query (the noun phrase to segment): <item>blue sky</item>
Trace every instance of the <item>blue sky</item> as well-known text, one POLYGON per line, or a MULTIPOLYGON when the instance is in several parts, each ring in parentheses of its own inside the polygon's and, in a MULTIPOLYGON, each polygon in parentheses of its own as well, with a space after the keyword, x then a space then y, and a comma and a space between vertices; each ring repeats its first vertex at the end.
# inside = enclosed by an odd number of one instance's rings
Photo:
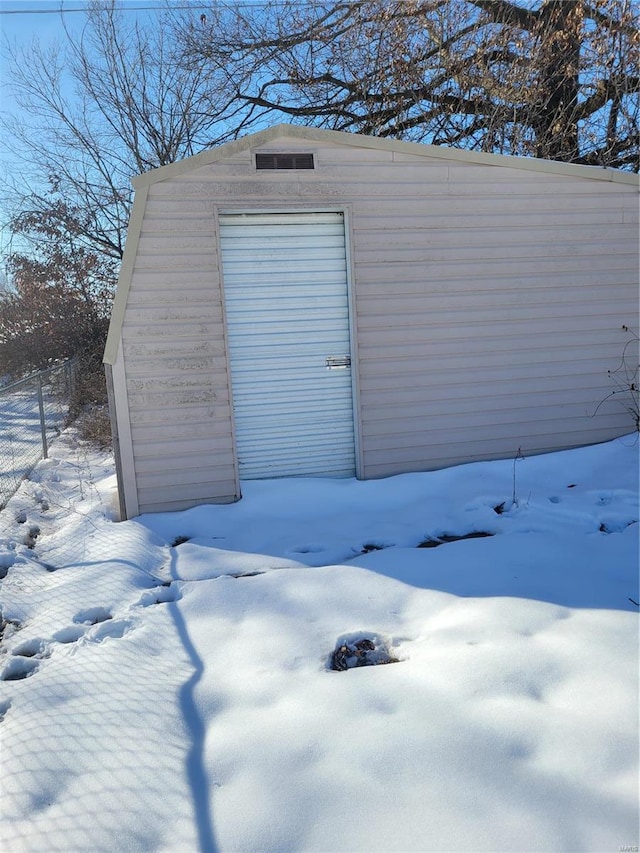
MULTIPOLYGON (((87 21, 86 10, 91 0, 0 0, 0 36, 3 48, 8 43, 26 47, 34 38, 44 44, 65 39, 64 26, 73 31, 79 31, 87 21)), ((4 49, 0 68, 0 80, 2 84, 2 111, 13 110, 13 101, 7 89, 8 73, 4 60, 4 49)), ((121 0, 120 6, 134 13, 138 10, 161 5, 162 0, 121 0)))
POLYGON ((62 32, 60 8, 68 23, 73 24, 72 19, 86 18, 82 11, 70 11, 86 8, 87 3, 80 0, 27 0, 0 0, 0 27, 3 37, 12 40, 27 41, 33 36, 45 39, 54 38, 62 32))
MULTIPOLYGON (((0 28, 4 37, 21 41, 27 41, 33 36, 45 39, 54 38, 62 33, 62 17, 70 27, 81 26, 86 18, 84 11, 91 0, 0 0, 0 28)), ((161 5, 157 0, 122 0, 121 4, 123 8, 129 8, 133 11, 141 8, 161 5)))
MULTIPOLYGON (((80 31, 87 21, 86 10, 91 0, 0 0, 0 39, 2 50, 0 56, 0 109, 3 115, 16 114, 17 106, 10 92, 8 68, 5 55, 7 44, 25 48, 33 39, 45 44, 65 41, 64 25, 73 32, 80 31)), ((0 134, 0 174, 3 178, 7 170, 12 170, 14 174, 20 171, 20 163, 9 150, 11 140, 0 134)), ((140 9, 159 6, 163 0, 121 0, 121 8, 130 9, 133 15, 140 9)), ((0 206, 0 254, 6 250, 7 235, 2 227, 7 216, 0 206)), ((23 116, 23 121, 28 123, 28 116, 23 116)))
MULTIPOLYGON (((0 36, 2 44, 2 51, 0 63, 0 108, 4 116, 16 113, 16 105, 9 88, 9 73, 5 56, 6 45, 27 46, 34 38, 44 43, 60 40, 64 34, 60 9, 66 10, 86 8, 86 2, 66 0, 62 3, 57 0, 0 0, 0 36)), ((9 151, 10 140, 3 135, 0 141, 0 168, 3 179, 7 170, 20 171, 20 164, 9 151)), ((65 12, 64 19, 69 27, 81 26, 86 20, 86 15, 82 12, 65 12)), ((5 251, 8 237, 3 227, 6 215, 4 210, 0 208, 0 252, 5 251)))

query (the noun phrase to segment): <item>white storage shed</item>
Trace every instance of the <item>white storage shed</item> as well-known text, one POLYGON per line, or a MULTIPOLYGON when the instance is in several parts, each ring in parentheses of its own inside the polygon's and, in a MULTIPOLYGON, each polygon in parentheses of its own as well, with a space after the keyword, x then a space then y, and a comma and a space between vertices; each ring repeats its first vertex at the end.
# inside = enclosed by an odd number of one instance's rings
POLYGON ((617 395, 598 406, 613 389, 608 371, 617 368, 627 338, 621 326, 635 327, 638 315, 638 176, 611 170, 470 152, 295 126, 280 125, 134 178, 135 199, 105 354, 123 517, 239 499, 242 479, 293 476, 355 476, 366 479, 478 460, 539 453, 607 440, 633 430, 632 421, 617 395))

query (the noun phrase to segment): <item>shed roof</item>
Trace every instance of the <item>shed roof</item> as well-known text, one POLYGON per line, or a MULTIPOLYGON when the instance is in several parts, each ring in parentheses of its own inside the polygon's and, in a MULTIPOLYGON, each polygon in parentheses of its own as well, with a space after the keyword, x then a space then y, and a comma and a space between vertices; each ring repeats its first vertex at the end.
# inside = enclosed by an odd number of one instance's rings
POLYGON ((364 135, 352 133, 320 129, 314 127, 293 125, 282 123, 171 164, 151 170, 133 178, 132 183, 136 189, 169 179, 249 149, 267 145, 274 139, 288 136, 292 138, 386 151, 393 151, 443 160, 491 166, 497 166, 635 185, 640 187, 640 179, 637 174, 601 167, 589 166, 535 158, 500 155, 364 135))

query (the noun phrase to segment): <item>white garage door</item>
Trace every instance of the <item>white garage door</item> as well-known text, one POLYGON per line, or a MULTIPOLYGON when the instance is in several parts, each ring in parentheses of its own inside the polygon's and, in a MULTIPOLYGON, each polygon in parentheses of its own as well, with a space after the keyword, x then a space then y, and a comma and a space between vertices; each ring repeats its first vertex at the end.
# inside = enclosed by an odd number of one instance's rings
POLYGON ((234 410, 240 477, 246 479, 291 476, 353 476, 355 465, 346 252, 344 219, 341 213, 296 213, 288 214, 225 214, 219 218, 234 410))

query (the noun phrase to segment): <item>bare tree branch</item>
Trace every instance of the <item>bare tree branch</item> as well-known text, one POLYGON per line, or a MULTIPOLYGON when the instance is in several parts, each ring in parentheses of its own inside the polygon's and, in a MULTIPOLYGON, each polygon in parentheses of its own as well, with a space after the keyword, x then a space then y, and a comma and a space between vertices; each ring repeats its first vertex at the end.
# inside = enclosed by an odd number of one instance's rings
POLYGON ((352 3, 322 2, 305 7, 278 3, 256 12, 244 7, 239 19, 217 17, 213 30, 203 38, 187 12, 179 29, 186 56, 206 61, 213 48, 228 57, 231 78, 241 68, 242 84, 235 87, 236 101, 248 107, 244 130, 280 114, 298 121, 369 133, 476 147, 501 153, 579 161, 592 151, 612 153, 605 165, 629 168, 638 117, 636 91, 638 57, 634 7, 629 0, 540 0, 526 4, 513 0, 370 0, 352 3))

